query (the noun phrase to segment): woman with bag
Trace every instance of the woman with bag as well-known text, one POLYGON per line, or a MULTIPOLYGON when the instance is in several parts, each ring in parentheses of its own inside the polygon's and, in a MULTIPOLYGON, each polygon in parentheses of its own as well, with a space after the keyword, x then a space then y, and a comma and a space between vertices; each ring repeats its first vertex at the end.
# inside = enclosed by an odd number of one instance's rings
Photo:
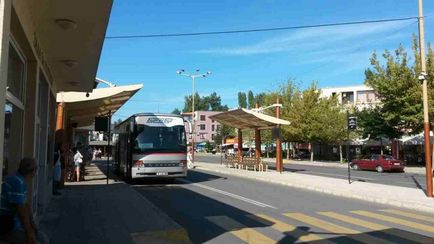
POLYGON ((83 157, 82 155, 77 148, 78 147, 74 147, 73 149, 74 155, 74 161, 75 171, 77 182, 81 181, 80 180, 80 167, 83 161, 83 157))

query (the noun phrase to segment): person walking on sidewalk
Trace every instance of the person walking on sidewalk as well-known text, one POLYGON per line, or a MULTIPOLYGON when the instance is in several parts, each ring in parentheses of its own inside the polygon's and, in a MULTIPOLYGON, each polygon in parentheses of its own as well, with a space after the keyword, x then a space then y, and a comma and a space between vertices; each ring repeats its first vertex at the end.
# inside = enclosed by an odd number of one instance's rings
POLYGON ((77 148, 78 147, 74 147, 73 149, 74 155, 74 161, 75 171, 77 182, 81 181, 80 180, 80 167, 83 161, 83 157, 82 155, 77 148))
POLYGON ((192 151, 192 147, 190 147, 188 148, 187 157, 187 168, 190 169, 194 169, 195 167, 193 161, 192 151))
POLYGON ((23 244, 45 243, 44 239, 38 230, 31 216, 30 204, 27 200, 27 182, 32 182, 36 169, 36 163, 34 159, 30 158, 25 158, 21 160, 18 171, 15 175, 6 177, 2 185, 2 189, 0 205, 0 242, 5 241, 6 243, 23 244))

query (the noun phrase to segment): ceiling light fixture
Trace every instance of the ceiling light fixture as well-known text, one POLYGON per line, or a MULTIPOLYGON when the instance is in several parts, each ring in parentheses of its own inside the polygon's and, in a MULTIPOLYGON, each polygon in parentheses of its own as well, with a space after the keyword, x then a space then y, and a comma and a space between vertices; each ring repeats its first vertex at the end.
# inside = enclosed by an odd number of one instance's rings
POLYGON ((55 23, 62 29, 64 30, 68 30, 75 29, 77 27, 77 23, 75 21, 68 19, 55 19, 55 23))

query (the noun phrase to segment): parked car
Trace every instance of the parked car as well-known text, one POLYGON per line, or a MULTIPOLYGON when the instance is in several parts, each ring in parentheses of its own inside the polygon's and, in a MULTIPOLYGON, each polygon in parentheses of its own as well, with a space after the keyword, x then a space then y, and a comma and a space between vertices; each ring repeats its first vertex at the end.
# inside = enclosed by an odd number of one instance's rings
POLYGON ((380 173, 386 171, 397 171, 404 172, 404 170, 406 165, 404 161, 398 160, 389 155, 384 155, 374 154, 368 159, 364 159, 352 160, 351 164, 350 164, 353 169, 356 170, 375 170, 380 173))
POLYGON ((310 154, 309 151, 305 150, 299 150, 295 155, 294 159, 301 160, 310 158, 310 154))

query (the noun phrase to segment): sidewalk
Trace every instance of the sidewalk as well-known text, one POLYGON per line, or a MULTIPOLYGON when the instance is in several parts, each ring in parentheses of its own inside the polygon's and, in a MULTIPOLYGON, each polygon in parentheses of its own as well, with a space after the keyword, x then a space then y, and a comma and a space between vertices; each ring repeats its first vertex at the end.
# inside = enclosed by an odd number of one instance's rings
MULTIPOLYGON (((341 163, 333 161, 328 162, 322 161, 317 161, 297 160, 290 160, 284 159, 283 162, 285 164, 307 165, 310 166, 331 167, 342 168, 346 168, 348 167, 347 163, 341 163)), ((408 167, 408 165, 405 169, 405 173, 421 174, 425 175, 426 173, 425 167, 412 166, 408 167)), ((277 159, 273 158, 263 158, 263 161, 269 163, 275 163, 277 159)))
POLYGON ((111 178, 108 185, 106 185, 106 176, 95 164, 91 164, 87 169, 86 181, 82 182, 67 183, 61 195, 53 198, 40 224, 42 231, 47 234, 53 244, 100 243, 132 243, 136 244, 147 243, 190 243, 187 232, 163 212, 126 184, 111 178))
POLYGON ((420 189, 386 185, 365 182, 355 181, 348 185, 348 180, 288 172, 279 173, 275 171, 261 172, 250 171, 228 168, 222 165, 216 164, 196 162, 197 169, 252 179, 261 181, 314 191, 337 196, 356 199, 414 210, 434 213, 434 199, 430 199, 426 197, 424 191, 420 189))

